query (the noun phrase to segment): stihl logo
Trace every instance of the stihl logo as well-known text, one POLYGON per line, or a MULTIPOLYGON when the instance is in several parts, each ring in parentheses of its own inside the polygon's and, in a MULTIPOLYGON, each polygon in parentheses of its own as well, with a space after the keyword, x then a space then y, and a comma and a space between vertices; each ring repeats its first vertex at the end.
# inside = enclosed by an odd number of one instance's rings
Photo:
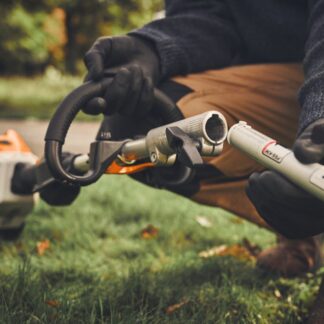
POLYGON ((283 147, 279 145, 277 145, 276 141, 270 141, 264 146, 262 150, 262 154, 274 161, 278 163, 282 163, 283 159, 290 153, 290 151, 283 147))
POLYGON ((280 163, 282 161, 282 157, 277 154, 277 153, 272 151, 272 150, 268 148, 264 151, 263 152, 264 155, 270 158, 276 162, 280 163))

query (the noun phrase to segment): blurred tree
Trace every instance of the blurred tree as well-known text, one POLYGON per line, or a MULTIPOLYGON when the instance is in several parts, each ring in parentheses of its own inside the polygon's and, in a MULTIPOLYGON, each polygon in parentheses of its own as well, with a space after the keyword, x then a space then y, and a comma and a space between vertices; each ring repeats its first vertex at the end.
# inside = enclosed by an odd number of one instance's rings
POLYGON ((32 70, 39 69, 44 65, 45 65, 49 58, 46 48, 47 37, 42 28, 45 19, 45 15, 41 13, 38 13, 32 17, 25 12, 20 6, 13 6, 17 3, 10 1, 11 5, 0 3, 0 10, 3 15, 0 24, 0 72, 5 73, 17 73, 23 70, 27 72, 32 70))
MULTIPOLYGON (((77 62, 79 57, 79 53, 83 50, 83 36, 81 33, 85 26, 92 33, 98 33, 98 25, 106 18, 107 10, 108 0, 94 0, 90 1, 74 0, 23 0, 21 3, 25 9, 33 13, 42 12, 51 12, 57 8, 63 9, 64 13, 64 21, 66 37, 66 41, 64 45, 65 67, 67 71, 72 74, 77 74, 77 62), (92 22, 89 25, 89 17, 91 17, 92 22)), ((87 38, 88 35, 83 35, 87 38)))
MULTIPOLYGON (((17 56, 23 53, 22 58, 39 65, 41 61, 45 64, 51 62, 56 64, 64 58, 65 68, 67 72, 74 74, 78 72, 78 64, 86 51, 97 37, 104 35, 111 35, 124 33, 131 29, 139 26, 152 19, 154 13, 162 8, 162 0, 94 0, 90 1, 74 0, 0 0, 0 11, 5 13, 6 23, 0 22, 0 59, 9 52, 16 50, 17 56), (8 38, 20 45, 15 48, 14 44, 3 46, 2 38, 8 38), (31 13, 28 18, 26 12, 31 13), (6 11, 1 11, 3 6, 6 11), (7 25, 6 29, 1 25, 7 25), (24 43, 25 48, 20 47, 24 43), (6 46, 6 51, 2 50, 6 46), (19 2, 21 7, 17 6, 19 2)), ((17 60, 15 54, 12 60, 17 60)))
POLYGON ((106 25, 109 29, 110 34, 116 35, 117 34, 122 34, 132 29, 137 28, 150 21, 154 18, 156 14, 163 9, 164 0, 115 0, 110 2, 108 9, 110 20, 108 26, 106 25))
POLYGON ((65 55, 65 64, 66 69, 69 73, 74 74, 78 72, 77 65, 78 60, 85 52, 96 38, 102 35, 123 32, 132 28, 139 26, 143 20, 149 20, 157 9, 161 7, 161 0, 94 0, 90 1, 74 0, 24 0, 22 2, 24 7, 31 11, 45 10, 50 11, 56 8, 60 8, 64 10, 65 14, 65 30, 66 34, 65 55))

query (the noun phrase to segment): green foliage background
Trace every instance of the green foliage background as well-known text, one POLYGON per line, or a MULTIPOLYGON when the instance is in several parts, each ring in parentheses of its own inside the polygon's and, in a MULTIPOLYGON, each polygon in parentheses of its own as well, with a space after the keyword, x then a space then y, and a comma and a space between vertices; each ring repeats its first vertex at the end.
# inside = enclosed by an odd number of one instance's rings
POLYGON ((92 1, 70 0, 16 0, 6 1, 0 0, 0 11, 2 15, 0 22, 0 74, 32 74, 44 71, 48 65, 53 65, 63 71, 75 74, 80 72, 80 63, 85 52, 98 36, 121 34, 140 26, 153 19, 156 12, 162 9, 163 5, 162 0, 96 0, 92 1), (46 29, 46 24, 52 17, 53 10, 58 9, 64 10, 65 16, 63 23, 66 42, 62 49, 64 55, 58 59, 51 53, 49 44, 52 46, 59 45, 59 40, 54 38, 46 29))

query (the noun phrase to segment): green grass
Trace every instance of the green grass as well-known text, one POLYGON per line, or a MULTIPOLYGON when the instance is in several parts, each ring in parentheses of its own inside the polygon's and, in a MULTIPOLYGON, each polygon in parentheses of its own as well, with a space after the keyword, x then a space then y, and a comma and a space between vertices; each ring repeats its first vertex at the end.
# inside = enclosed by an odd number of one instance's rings
POLYGON ((308 309, 318 287, 320 276, 311 274, 299 279, 290 280, 268 275, 257 269, 253 263, 238 260, 231 257, 218 257, 203 259, 198 256, 199 252, 214 246, 239 242, 244 238, 265 248, 274 242, 274 235, 246 222, 239 224, 234 216, 220 209, 201 206, 167 192, 150 189, 124 176, 106 176, 98 183, 83 190, 76 203, 67 208, 51 208, 41 202, 29 217, 23 236, 17 243, 2 243, 0 253, 0 323, 7 323, 301 323, 307 316, 308 309), (158 236, 150 240, 142 240, 140 233, 149 223, 160 229, 158 236), (51 246, 42 257, 35 252, 36 243, 44 239, 50 239, 51 246), (200 227, 195 220, 196 215, 205 216, 214 224, 211 228, 200 227), (167 307, 185 300, 186 304, 170 315, 166 313, 167 307), (48 301, 58 302, 57 307, 48 305, 48 301))
MULTIPOLYGON (((82 84, 82 77, 63 76, 54 70, 50 70, 45 75, 33 78, 17 77, 4 77, 0 78, 0 118, 23 119, 27 118, 44 119, 49 119, 52 115, 58 105, 65 96, 75 88, 82 84)), ((81 113, 77 118, 84 120, 90 120, 94 118, 81 113)))
MULTIPOLYGON (((245 238, 264 248, 274 243, 274 235, 245 222, 239 224, 236 217, 220 209, 201 206, 167 192, 150 189, 131 180, 127 177, 107 176, 98 183, 84 189, 76 202, 69 208, 51 208, 41 202, 30 216, 21 238, 15 243, 0 242, 0 323, 195 323, 302 323, 307 317, 307 313, 317 291, 322 271, 298 279, 290 280, 263 273, 251 262, 244 262, 231 257, 199 258, 199 252, 217 245, 239 243, 245 238), (160 229, 158 236, 150 240, 142 240, 140 233, 149 223, 160 229), (49 238, 51 246, 42 257, 36 253, 36 243, 49 238), (206 216, 214 225, 210 228, 201 227, 195 220, 196 216, 206 216), (186 301, 186 303, 172 314, 166 314, 167 307, 186 301)), ((81 83, 81 78, 64 77, 50 70, 45 76, 31 79, 23 78, 0 78, 0 118, 49 118, 57 105, 66 94, 81 83)))

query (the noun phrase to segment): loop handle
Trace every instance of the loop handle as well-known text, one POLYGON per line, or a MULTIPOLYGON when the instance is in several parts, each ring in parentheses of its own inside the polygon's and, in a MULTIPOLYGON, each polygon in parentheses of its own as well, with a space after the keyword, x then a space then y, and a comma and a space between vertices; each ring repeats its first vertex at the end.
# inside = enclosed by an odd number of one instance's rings
MULTIPOLYGON (((98 97, 103 97, 112 80, 111 76, 103 79, 97 82, 90 81, 83 84, 74 90, 61 102, 49 123, 45 138, 45 157, 49 168, 53 175, 56 179, 84 186, 97 181, 122 148, 123 142, 119 142, 120 146, 114 142, 110 143, 106 141, 98 141, 91 144, 90 161, 90 170, 83 176, 73 174, 64 169, 62 162, 62 148, 65 142, 66 136, 69 129, 76 116, 91 99, 98 97)), ((183 115, 171 99, 159 90, 155 88, 154 92, 155 98, 155 109, 157 109, 162 119, 167 123, 173 122, 183 119, 183 115)))

